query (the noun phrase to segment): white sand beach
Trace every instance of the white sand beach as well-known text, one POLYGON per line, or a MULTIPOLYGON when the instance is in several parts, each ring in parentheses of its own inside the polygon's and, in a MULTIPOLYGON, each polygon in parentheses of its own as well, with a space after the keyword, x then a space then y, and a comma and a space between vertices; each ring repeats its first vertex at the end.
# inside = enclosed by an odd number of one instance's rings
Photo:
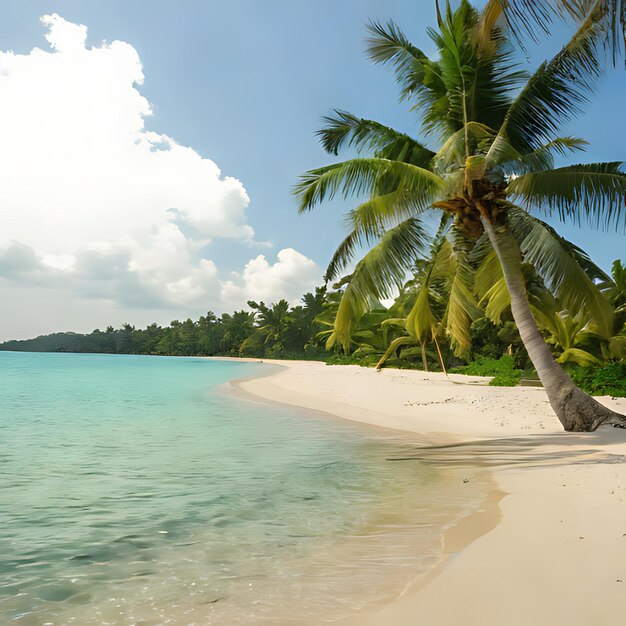
MULTIPOLYGON (((330 366, 316 362, 274 361, 283 367, 270 375, 237 383, 240 389, 259 398, 322 411, 370 425, 414 433, 427 456, 456 463, 482 464, 491 472, 498 486, 481 511, 467 518, 446 534, 446 559, 433 571, 415 580, 395 602, 370 615, 341 623, 366 626, 599 626, 625 623, 626 609, 626 431, 609 427, 587 434, 564 433, 541 388, 527 387, 504 388, 487 386, 488 379, 403 370, 376 370, 354 366, 330 366)), ((598 400, 619 411, 626 412, 626 400, 603 397, 598 400)))

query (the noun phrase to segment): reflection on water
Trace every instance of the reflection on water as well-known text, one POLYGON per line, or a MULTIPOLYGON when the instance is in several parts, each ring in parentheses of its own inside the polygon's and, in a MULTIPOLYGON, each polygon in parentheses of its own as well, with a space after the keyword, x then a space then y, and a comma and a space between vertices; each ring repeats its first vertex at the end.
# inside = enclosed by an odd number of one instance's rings
POLYGON ((213 391, 231 378, 253 374, 258 365, 189 359, 88 355, 0 353, 0 490, 0 623, 21 625, 104 624, 281 624, 320 623, 393 598, 408 581, 439 558, 442 530, 478 499, 480 487, 443 477, 439 471, 420 462, 394 463, 387 460, 411 448, 374 431, 315 415, 297 415, 294 410, 246 403, 213 391))

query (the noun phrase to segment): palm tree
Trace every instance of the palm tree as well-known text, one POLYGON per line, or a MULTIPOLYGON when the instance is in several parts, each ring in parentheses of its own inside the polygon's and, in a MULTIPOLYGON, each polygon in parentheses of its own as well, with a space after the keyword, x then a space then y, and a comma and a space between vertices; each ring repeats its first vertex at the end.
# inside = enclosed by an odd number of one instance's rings
POLYGON ((437 30, 428 31, 440 54, 435 61, 411 44, 394 22, 369 24, 368 56, 376 62, 392 66, 403 97, 421 111, 424 132, 439 141, 436 153, 411 137, 382 124, 339 111, 325 119, 326 127, 319 132, 323 146, 334 155, 345 145, 370 154, 306 172, 295 189, 301 213, 339 193, 365 200, 347 216, 351 229, 331 260, 326 279, 336 277, 363 244, 372 246, 356 266, 339 306, 330 342, 346 344, 357 321, 366 312, 371 299, 389 298, 429 239, 421 217, 432 209, 449 215, 456 269, 447 312, 451 344, 462 345, 472 319, 474 284, 473 257, 487 267, 498 303, 507 299, 525 347, 546 390, 551 405, 566 430, 589 431, 604 423, 626 425, 625 419, 580 391, 553 357, 530 310, 522 264, 531 264, 551 292, 569 309, 593 319, 599 334, 606 337, 612 325, 612 308, 585 271, 584 266, 568 244, 553 229, 530 213, 556 214, 559 218, 617 227, 626 221, 622 203, 626 192, 626 177, 619 163, 595 163, 554 168, 554 157, 583 149, 587 143, 574 137, 557 137, 559 127, 576 113, 600 70, 589 59, 597 33, 595 23, 580 31, 559 53, 530 76, 513 66, 513 48, 502 32, 492 24, 487 45, 477 36, 482 23, 476 10, 464 0, 454 13, 448 6, 437 30))
POLYGON ((614 329, 614 335, 610 340, 604 355, 606 359, 621 360, 626 358, 626 268, 620 259, 613 261, 611 272, 612 280, 605 281, 606 287, 605 293, 615 308, 614 329))
MULTIPOLYGON (((626 314, 626 268, 620 259, 617 259, 613 262, 611 270, 612 280, 607 286, 607 296, 616 308, 616 313, 622 314, 626 314)), ((626 318, 624 318, 624 324, 626 324, 626 318)))
POLYGON ((219 348, 220 352, 228 354, 238 354, 242 343, 255 331, 255 313, 242 310, 240 311, 235 311, 231 314, 226 313, 222 314, 219 320, 220 333, 218 334, 219 338, 219 348))
MULTIPOLYGON (((453 239, 454 231, 449 228, 450 222, 449 216, 444 213, 440 226, 428 253, 428 259, 423 266, 413 304, 405 318, 390 318, 384 321, 383 325, 403 327, 408 334, 394 339, 375 367, 379 370, 390 356, 405 347, 419 345, 424 370, 428 370, 426 347, 432 341, 436 347, 442 371, 447 374, 438 340, 439 335, 443 327, 448 327, 450 336, 456 340, 455 347, 458 355, 469 356, 470 343, 469 330, 464 323, 465 319, 461 320, 462 329, 455 325, 455 299, 449 296, 458 294, 454 287, 459 267, 453 239)), ((478 306, 472 306, 472 313, 478 313, 478 306)), ((465 318, 467 310, 459 311, 465 318)))
MULTIPOLYGON (((378 300, 370 299, 366 304, 366 310, 351 327, 350 333, 342 347, 346 355, 352 351, 354 356, 381 354, 387 347, 387 334, 382 326, 389 316, 386 308, 378 300)), ((316 315, 315 322, 322 329, 315 334, 318 341, 325 340, 326 349, 330 350, 336 346, 335 335, 336 321, 341 310, 341 305, 345 292, 341 291, 342 287, 350 282, 351 276, 347 276, 332 287, 337 290, 329 293, 320 314, 316 315)))
POLYGON ((246 350, 258 348, 263 352, 267 351, 270 355, 277 356, 284 350, 284 341, 287 328, 291 322, 291 317, 289 311, 289 303, 282 298, 279 302, 271 304, 269 307, 263 302, 248 301, 248 306, 254 310, 258 311, 257 328, 242 342, 240 350, 243 354, 246 350))

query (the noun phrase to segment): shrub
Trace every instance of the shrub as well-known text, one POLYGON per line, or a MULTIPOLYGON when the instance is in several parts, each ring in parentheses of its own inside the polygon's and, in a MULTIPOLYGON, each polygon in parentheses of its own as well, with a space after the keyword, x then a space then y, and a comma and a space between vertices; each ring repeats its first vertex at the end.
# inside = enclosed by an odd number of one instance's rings
POLYGON ((518 385, 522 376, 522 370, 512 370, 508 372, 501 372, 495 375, 492 379, 489 384, 495 386, 514 386, 518 385))
POLYGON ((619 397, 626 397, 626 361, 609 362, 597 368, 578 368, 571 373, 575 383, 586 392, 592 395, 607 395, 619 397))
POLYGON ((509 355, 505 355, 497 359, 486 357, 477 357, 476 360, 464 366, 451 369, 451 372, 469 375, 480 376, 492 376, 493 378, 489 384, 496 386, 514 386, 518 384, 524 371, 515 368, 514 356, 509 355))
POLYGON ((337 353, 325 359, 328 365, 358 365, 366 367, 374 367, 378 362, 380 358, 381 354, 359 354, 345 355, 337 353))

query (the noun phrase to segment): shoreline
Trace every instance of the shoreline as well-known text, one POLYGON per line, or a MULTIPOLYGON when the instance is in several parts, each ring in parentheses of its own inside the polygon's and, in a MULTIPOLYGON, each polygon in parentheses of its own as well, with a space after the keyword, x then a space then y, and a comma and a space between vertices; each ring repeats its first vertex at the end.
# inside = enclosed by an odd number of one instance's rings
MULTIPOLYGON (((445 529, 441 537, 441 557, 427 570, 404 582, 401 592, 397 594, 397 600, 424 587, 444 569, 449 561, 476 539, 496 527, 501 517, 499 503, 507 494, 499 488, 489 469, 478 463, 462 470, 436 463, 438 469, 448 475, 448 479, 460 481, 467 479, 475 483, 481 483, 484 489, 482 496, 478 501, 476 509, 464 514, 445 529)), ((460 440, 456 437, 439 437, 436 441, 415 436, 420 433, 399 428, 393 428, 368 421, 356 420, 338 413, 311 407, 306 403, 287 401, 275 394, 258 393, 257 383, 262 385, 262 381, 277 375, 290 368, 286 363, 313 363, 306 361, 294 361, 239 359, 235 357, 231 360, 246 362, 254 362, 265 365, 267 370, 262 373, 234 379, 228 382, 228 392, 241 400, 257 403, 285 405, 298 408, 306 420, 307 413, 333 420, 348 420, 356 423, 360 429, 365 429, 374 437, 391 436, 394 442, 405 444, 421 445, 455 445, 460 440), (247 389, 250 383, 253 390, 247 389)), ((359 626, 364 613, 359 613, 357 617, 343 618, 333 622, 350 626, 359 626)), ((229 357, 214 357, 218 359, 232 359, 229 357)))
MULTIPOLYGON (((579 434, 565 433, 550 408, 542 388, 528 387, 501 388, 485 386, 488 379, 456 375, 447 380, 443 374, 408 370, 375 370, 353 366, 328 366, 321 362, 262 360, 264 364, 282 367, 261 376, 231 382, 231 386, 247 396, 316 411, 415 437, 420 458, 437 463, 486 469, 496 485, 481 510, 464 518, 445 533, 445 558, 430 571, 411 582, 394 602, 374 612, 338 622, 347 626, 416 626, 427 623, 445 626, 462 623, 468 626, 520 626, 530 624, 582 626, 620 623, 626 608, 626 432, 604 427, 595 433, 579 434)), ((626 413, 626 400, 601 397, 600 402, 626 413)))

